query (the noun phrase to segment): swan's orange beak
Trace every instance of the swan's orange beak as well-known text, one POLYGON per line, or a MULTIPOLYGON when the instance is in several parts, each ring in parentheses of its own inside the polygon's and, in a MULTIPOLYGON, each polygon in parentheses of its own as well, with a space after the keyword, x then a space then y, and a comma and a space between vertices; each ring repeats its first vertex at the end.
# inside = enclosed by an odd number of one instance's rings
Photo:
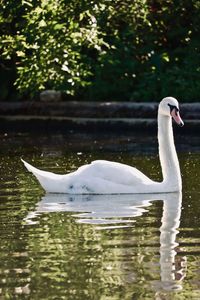
POLYGON ((184 125, 184 123, 181 118, 179 112, 176 108, 173 108, 171 112, 171 115, 176 123, 180 126, 183 127, 184 125))

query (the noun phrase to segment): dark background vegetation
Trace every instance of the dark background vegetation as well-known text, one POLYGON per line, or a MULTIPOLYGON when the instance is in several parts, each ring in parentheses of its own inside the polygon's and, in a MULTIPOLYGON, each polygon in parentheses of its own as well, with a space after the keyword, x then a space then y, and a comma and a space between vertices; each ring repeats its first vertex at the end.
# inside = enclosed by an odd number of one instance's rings
POLYGON ((66 95, 66 99, 97 101, 153 101, 161 99, 163 96, 172 95, 186 102, 199 100, 200 88, 200 1, 192 0, 114 0, 95 0, 91 1, 75 0, 23 0, 1 0, 0 8, 0 101, 9 101, 36 98, 41 90, 52 89, 63 91, 66 95))

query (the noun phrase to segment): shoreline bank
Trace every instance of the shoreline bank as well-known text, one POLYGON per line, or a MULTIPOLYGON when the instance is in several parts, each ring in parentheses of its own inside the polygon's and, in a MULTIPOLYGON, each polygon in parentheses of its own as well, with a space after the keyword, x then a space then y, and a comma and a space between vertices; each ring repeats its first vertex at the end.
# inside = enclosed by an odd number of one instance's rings
MULTIPOLYGON (((24 132, 29 131, 55 131, 78 130, 118 130, 148 130, 156 130, 157 126, 157 111, 158 103, 153 102, 149 103, 114 102, 78 102, 74 101, 70 102, 30 102, 0 102, 0 128, 1 132, 12 131, 20 131, 24 132)), ((180 105, 181 115, 185 123, 185 125, 181 132, 197 132, 200 128, 200 103, 185 103, 180 105)))

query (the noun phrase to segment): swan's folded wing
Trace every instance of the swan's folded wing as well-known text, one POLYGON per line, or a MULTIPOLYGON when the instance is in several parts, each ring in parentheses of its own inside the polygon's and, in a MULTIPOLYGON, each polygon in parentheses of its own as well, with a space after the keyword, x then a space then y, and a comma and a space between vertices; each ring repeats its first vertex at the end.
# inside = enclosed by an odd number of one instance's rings
POLYGON ((152 180, 150 179, 136 168, 123 164, 115 162, 113 162, 102 160, 96 160, 98 161, 94 161, 90 164, 79 168, 78 171, 79 175, 80 175, 92 178, 95 177, 95 178, 99 178, 119 184, 130 185, 147 184, 151 184, 152 180))

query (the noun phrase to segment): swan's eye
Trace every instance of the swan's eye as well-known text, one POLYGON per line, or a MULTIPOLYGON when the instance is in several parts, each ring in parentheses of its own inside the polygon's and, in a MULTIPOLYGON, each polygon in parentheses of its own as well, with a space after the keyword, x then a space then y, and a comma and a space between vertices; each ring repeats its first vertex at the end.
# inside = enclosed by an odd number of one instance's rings
POLYGON ((176 116, 179 111, 179 108, 178 110, 177 106, 172 105, 168 103, 168 105, 170 108, 170 114, 174 108, 175 110, 175 111, 176 116))

